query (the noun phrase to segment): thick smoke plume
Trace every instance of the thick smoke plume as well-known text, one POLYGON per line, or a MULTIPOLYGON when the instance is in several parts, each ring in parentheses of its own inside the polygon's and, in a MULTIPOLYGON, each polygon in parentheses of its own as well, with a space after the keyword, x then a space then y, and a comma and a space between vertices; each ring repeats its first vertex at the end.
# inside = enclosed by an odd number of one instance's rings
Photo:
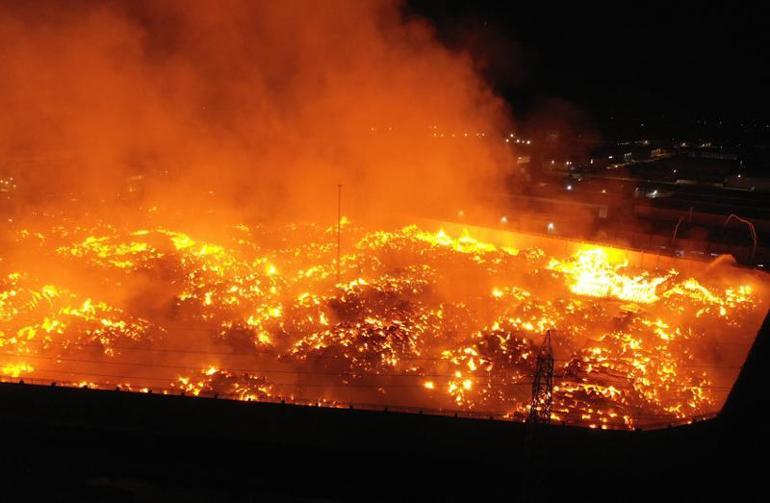
POLYGON ((441 46, 427 21, 408 15, 402 3, 389 1, 155 1, 141 2, 2 2, 0 15, 0 159, 17 177, 20 197, 35 205, 66 196, 85 201, 107 201, 133 183, 142 186, 134 201, 167 208, 215 205, 252 218, 309 215, 333 210, 336 183, 344 183, 349 207, 361 212, 430 210, 464 205, 500 179, 510 160, 497 135, 508 128, 508 111, 477 74, 469 57, 441 46))
MULTIPOLYGON (((428 23, 410 15, 402 2, 359 0, 0 1, 0 214, 8 220, 0 232, 0 376, 134 389, 153 386, 169 392, 220 393, 240 399, 290 399, 486 411, 522 418, 527 408, 537 346, 546 330, 557 329, 558 419, 587 425, 629 428, 655 420, 684 420, 719 410, 766 308, 764 293, 747 274, 703 277, 705 285, 657 268, 662 258, 624 250, 609 251, 550 238, 527 238, 463 225, 432 233, 413 225, 422 216, 477 215, 481 199, 501 199, 500 180, 510 181, 515 165, 502 135, 511 131, 506 107, 486 86, 470 56, 442 46, 428 23), (345 185, 344 209, 354 222, 335 227, 337 183, 345 185), (370 220, 393 214, 410 217, 391 233, 370 220), (639 269, 618 264, 638 255, 639 269), (707 373, 708 365, 724 368, 725 374, 707 373)), ((525 219, 506 207, 512 223, 525 219)))

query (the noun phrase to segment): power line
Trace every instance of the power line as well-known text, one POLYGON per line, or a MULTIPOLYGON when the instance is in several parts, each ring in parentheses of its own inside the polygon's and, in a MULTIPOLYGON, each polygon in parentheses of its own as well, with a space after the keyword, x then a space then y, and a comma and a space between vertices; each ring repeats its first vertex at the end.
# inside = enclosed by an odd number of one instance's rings
MULTIPOLYGON (((292 357, 292 354, 286 355, 280 355, 276 349, 259 349, 255 348, 246 353, 223 352, 172 348, 157 348, 114 346, 76 342, 69 342, 49 341, 46 343, 67 347, 74 346, 104 350, 109 349, 120 351, 137 351, 153 353, 190 354, 212 356, 250 358, 259 355, 269 355, 283 357, 292 357)), ((399 356, 398 361, 432 361, 451 362, 451 358, 422 356, 399 356)), ((680 364, 676 367, 687 368, 728 369, 741 369, 744 365, 708 365, 690 364, 684 365, 680 364)), ((326 355, 312 354, 312 360, 321 359, 344 360, 344 357, 339 357, 326 355)), ((555 362, 582 362, 577 359, 554 358, 555 362)), ((489 359, 482 357, 476 357, 485 360, 489 359)), ((627 363, 624 359, 620 361, 627 363)))
MULTIPOLYGON (((98 365, 133 366, 145 368, 159 368, 183 370, 188 370, 194 372, 198 372, 202 370, 200 367, 193 367, 178 365, 161 364, 142 362, 135 362, 100 360, 81 359, 53 356, 35 355, 20 353, 16 353, 0 352, 0 355, 22 358, 28 358, 91 364, 98 365)), ((223 370, 233 372, 258 373, 275 373, 321 375, 344 377, 350 377, 353 371, 345 373, 337 372, 329 372, 305 370, 271 369, 257 368, 217 367, 218 370, 223 370)), ((455 374, 425 373, 416 374, 408 373, 372 373, 361 377, 417 377, 421 378, 428 377, 443 377, 454 378, 455 374)), ((526 377, 526 373, 521 376, 526 377)), ((502 373, 506 371, 499 371, 502 373)))
MULTIPOLYGON (((370 388, 378 389, 381 388, 413 388, 426 389, 422 384, 390 384, 386 383, 378 384, 352 383, 312 383, 280 382, 264 382, 265 387, 275 386, 303 388, 370 388)), ((163 382, 169 385, 176 382, 167 378, 138 375, 131 376, 119 374, 95 372, 74 370, 52 369, 40 369, 41 371, 68 375, 100 377, 128 380, 149 381, 163 382)), ((522 382, 520 383, 509 383, 508 386, 529 386, 530 382, 522 382)), ((45 380, 39 376, 33 379, 45 380)))
MULTIPOLYGON (((626 423, 626 417, 648 428, 693 422, 714 416, 715 412, 686 418, 679 418, 665 414, 619 414, 611 421, 602 421, 609 416, 603 414, 591 420, 576 420, 576 416, 581 415, 580 410, 563 415, 568 421, 563 418, 557 421, 566 425, 581 426, 608 427, 621 426, 623 430, 635 427, 626 423), (637 420, 654 420, 665 419, 659 423, 642 423, 637 420)), ((435 413, 439 415, 452 415, 466 417, 497 418, 503 420, 510 420, 515 417, 519 417, 516 412, 492 412, 473 410, 441 409, 435 409, 379 403, 375 404, 345 402, 337 400, 314 399, 298 398, 294 397, 287 403, 299 405, 305 405, 309 404, 334 408, 340 408, 346 406, 367 407, 373 410, 386 410, 435 413)), ((252 401, 272 403, 285 402, 281 397, 265 397, 258 400, 244 400, 244 394, 208 392, 193 396, 204 398, 218 398, 231 399, 237 401, 252 401)), ((115 374, 105 374, 62 371, 47 369, 48 372, 64 374, 125 379, 130 379, 134 377, 115 374)), ((111 391, 117 383, 111 382, 90 382, 83 386, 63 386, 75 388, 86 387, 106 391, 111 391)), ((56 379, 39 377, 28 379, 30 383, 36 382, 44 385, 57 384, 56 379)), ((28 383, 23 380, 11 380, 6 377, 0 376, 0 382, 19 383, 28 383)), ((163 389, 158 394, 173 396, 168 389, 163 389)), ((147 381, 160 381, 162 378, 143 377, 147 381)), ((331 387, 320 385, 307 385, 304 387, 331 387)), ((143 390, 129 390, 121 390, 135 393, 143 390)), ((174 389, 175 392, 183 393, 187 390, 174 389)), ((279 383, 278 386, 285 385, 295 385, 287 383, 279 383)), ((370 385, 361 387, 379 387, 370 385)), ((405 385, 397 387, 415 387, 405 385)), ((524 417, 520 416, 523 423, 524 417)))
MULTIPOLYGON (((406 373, 373 373, 357 374, 352 370, 348 372, 336 372, 289 369, 277 369, 225 367, 217 367, 217 370, 236 373, 259 374, 313 375, 360 379, 373 379, 389 377, 404 377, 424 379, 428 378, 469 379, 473 378, 482 379, 490 374, 482 374, 482 376, 468 376, 458 377, 453 374, 425 373, 414 374, 406 373)), ((158 364, 143 362, 131 362, 83 359, 16 353, 0 352, 0 355, 9 356, 24 359, 30 358, 57 362, 62 361, 92 365, 108 365, 120 367, 132 366, 147 369, 157 368, 161 369, 182 370, 198 373, 204 370, 199 367, 193 367, 178 365, 158 364)), ((523 380, 516 382, 499 383, 496 387, 502 387, 516 385, 530 385, 532 381, 523 380)), ((730 391, 731 387, 711 385, 697 385, 696 387, 709 389, 730 391)), ((535 374, 516 374, 523 379, 532 379, 535 374)), ((585 383, 572 381, 567 384, 592 386, 594 383, 585 383)), ((131 377, 108 374, 103 374, 118 377, 141 379, 141 375, 131 377)), ((372 384, 371 387, 398 386, 396 385, 380 385, 372 384)), ((500 375, 508 375, 507 371, 499 371, 500 375)), ((409 385, 407 386, 424 387, 424 385, 409 385)), ((558 379, 566 379, 563 375, 558 379)), ((71 373, 76 374, 73 370, 71 373)))

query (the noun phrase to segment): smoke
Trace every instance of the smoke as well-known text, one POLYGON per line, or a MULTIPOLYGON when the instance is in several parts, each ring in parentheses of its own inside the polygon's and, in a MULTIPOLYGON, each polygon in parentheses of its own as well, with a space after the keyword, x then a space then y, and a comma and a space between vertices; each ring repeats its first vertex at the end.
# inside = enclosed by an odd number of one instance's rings
POLYGON ((19 200, 35 206, 68 197, 114 209, 117 199, 168 212, 193 209, 203 215, 215 209, 250 218, 312 216, 336 209, 336 183, 345 185, 346 207, 361 213, 433 211, 471 205, 502 178, 512 155, 498 139, 509 127, 509 112, 478 75, 469 56, 440 45, 427 21, 404 14, 404 5, 393 1, 308 1, 256 2, 244 0, 213 2, 194 0, 138 2, 3 2, 0 11, 0 160, 17 177, 19 200))

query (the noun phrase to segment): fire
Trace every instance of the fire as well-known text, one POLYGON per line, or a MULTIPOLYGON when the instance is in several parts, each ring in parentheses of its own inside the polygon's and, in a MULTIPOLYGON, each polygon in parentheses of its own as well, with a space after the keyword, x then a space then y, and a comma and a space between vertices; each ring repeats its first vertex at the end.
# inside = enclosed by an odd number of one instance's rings
POLYGON ((570 289, 577 294, 598 297, 610 297, 640 303, 652 303, 658 300, 656 289, 670 278, 671 274, 651 278, 646 271, 636 276, 630 276, 622 273, 628 266, 627 260, 617 264, 612 264, 605 250, 598 248, 579 251, 571 261, 562 262, 553 258, 547 268, 566 274, 571 280, 570 289))
POLYGON ((0 370, 1 375, 10 377, 17 378, 24 374, 28 374, 33 372, 34 368, 30 365, 25 363, 11 363, 3 366, 0 370))
MULTIPOLYGON (((496 252, 498 248, 490 243, 483 242, 471 237, 468 231, 464 230, 461 236, 454 238, 449 235, 442 229, 434 233, 425 232, 420 230, 415 226, 411 226, 404 229, 404 232, 414 237, 415 239, 429 243, 435 246, 446 247, 461 253, 470 253, 474 254, 496 252)), ((511 255, 518 255, 518 250, 508 247, 502 247, 502 251, 511 255)))
POLYGON ((105 225, 75 232, 17 230, 17 241, 57 268, 78 271, 77 281, 59 283, 34 271, 7 270, 0 280, 0 373, 7 378, 36 379, 94 387, 225 397, 241 400, 279 400, 335 406, 353 402, 484 413, 518 419, 526 417, 538 343, 547 329, 555 332, 554 421, 599 428, 631 428, 682 421, 718 412, 766 307, 763 279, 743 270, 725 277, 682 277, 677 270, 638 269, 601 247, 585 247, 568 256, 551 256, 542 248, 501 246, 473 237, 470 232, 429 231, 414 225, 394 230, 370 230, 345 223, 346 239, 353 243, 340 257, 341 279, 335 276, 334 228, 292 225, 270 229, 233 226, 218 243, 162 227, 124 231, 105 225), (139 291, 120 286, 140 284, 139 291))

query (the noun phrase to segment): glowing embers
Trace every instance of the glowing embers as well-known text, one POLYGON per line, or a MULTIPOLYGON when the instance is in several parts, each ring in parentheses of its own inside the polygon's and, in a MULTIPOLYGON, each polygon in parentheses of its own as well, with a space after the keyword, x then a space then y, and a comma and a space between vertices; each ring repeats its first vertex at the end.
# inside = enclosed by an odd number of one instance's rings
POLYGON ((85 344, 107 355, 115 354, 114 344, 151 343, 155 338, 151 324, 146 320, 133 316, 121 309, 104 302, 97 302, 89 298, 83 298, 68 290, 48 284, 38 288, 24 274, 12 273, 0 282, 4 289, 0 294, 0 348, 24 354, 34 354, 41 351, 65 351, 70 347, 85 344))
POLYGON ((517 249, 509 247, 503 247, 499 248, 492 244, 477 240, 471 236, 467 230, 464 230, 461 236, 455 238, 446 233, 443 229, 433 233, 421 231, 415 226, 411 226, 404 229, 404 233, 420 241, 426 242, 436 246, 446 247, 458 252, 463 253, 480 254, 492 252, 502 251, 511 255, 517 255, 519 251, 517 249))
POLYGON ((659 319, 653 320, 642 317, 630 317, 619 328, 602 336, 600 340, 577 352, 561 365, 559 385, 554 391, 554 409, 561 419, 572 422, 586 420, 598 427, 617 426, 620 419, 623 424, 644 424, 649 419, 670 417, 674 420, 706 414, 714 408, 716 391, 708 370, 697 357, 702 345, 708 343, 711 337, 702 329, 672 327, 659 319))
POLYGON ((685 420, 719 411, 762 314, 764 284, 746 272, 681 279, 675 271, 640 270, 612 257, 613 250, 586 248, 569 257, 549 257, 539 248, 508 249, 476 239, 467 232, 429 232, 412 225, 399 230, 369 230, 347 224, 339 281, 336 274, 335 228, 293 225, 268 229, 234 226, 209 239, 167 229, 119 231, 107 225, 74 231, 18 232, 20 243, 76 282, 25 271, 22 263, 0 280, 0 372, 9 378, 48 379, 92 386, 249 399, 341 404, 350 402, 431 409, 474 411, 524 419, 529 407, 535 344, 546 330, 556 329, 553 420, 599 428, 627 428, 685 420))
POLYGON ((172 382, 170 387, 195 396, 219 396, 232 399, 248 401, 255 401, 269 399, 273 394, 273 386, 262 376, 255 375, 245 372, 236 372, 220 369, 213 365, 209 365, 191 377, 187 376, 179 376, 176 382, 172 382))
POLYGON ((356 374, 363 372, 374 373, 397 366, 403 358, 411 359, 421 356, 421 347, 432 334, 441 331, 441 315, 427 308, 421 300, 430 284, 431 269, 419 268, 406 268, 398 274, 386 274, 369 283, 361 278, 337 285, 338 294, 326 300, 324 309, 319 310, 315 303, 303 303, 305 297, 301 298, 299 308, 309 313, 304 316, 295 311, 292 321, 307 319, 310 323, 302 327, 291 325, 286 329, 300 337, 288 353, 293 357, 305 360, 343 359, 356 374))
POLYGON ((526 337, 514 335, 515 332, 496 329, 477 333, 472 336, 470 345, 452 350, 445 350, 441 356, 449 362, 451 374, 447 382, 447 392, 453 399, 457 406, 469 408, 481 407, 485 409, 496 406, 502 402, 507 402, 507 406, 519 412, 523 412, 534 366, 532 341, 526 337))
POLYGON ((712 316, 717 316, 721 318, 727 318, 729 324, 736 324, 754 308, 755 300, 752 287, 748 284, 735 287, 727 287, 722 292, 707 288, 694 279, 690 278, 674 286, 663 294, 664 299, 668 302, 671 307, 681 312, 694 308, 696 318, 712 316))
MULTIPOLYGON (((68 254, 80 258, 88 258, 96 262, 124 269, 141 267, 142 262, 160 258, 164 255, 145 242, 137 241, 115 242, 106 236, 88 236, 82 242, 60 247, 57 251, 62 254, 68 254)), ((144 235, 141 231, 138 235, 144 235)))
POLYGON ((410 225, 396 232, 377 231, 368 234, 358 243, 358 247, 364 249, 377 249, 385 247, 401 247, 407 242, 428 244, 433 248, 442 248, 452 251, 481 257, 486 254, 493 253, 503 253, 513 256, 518 255, 519 250, 508 246, 499 247, 493 244, 476 239, 465 229, 460 236, 454 237, 442 229, 435 232, 427 232, 414 225, 410 225))

